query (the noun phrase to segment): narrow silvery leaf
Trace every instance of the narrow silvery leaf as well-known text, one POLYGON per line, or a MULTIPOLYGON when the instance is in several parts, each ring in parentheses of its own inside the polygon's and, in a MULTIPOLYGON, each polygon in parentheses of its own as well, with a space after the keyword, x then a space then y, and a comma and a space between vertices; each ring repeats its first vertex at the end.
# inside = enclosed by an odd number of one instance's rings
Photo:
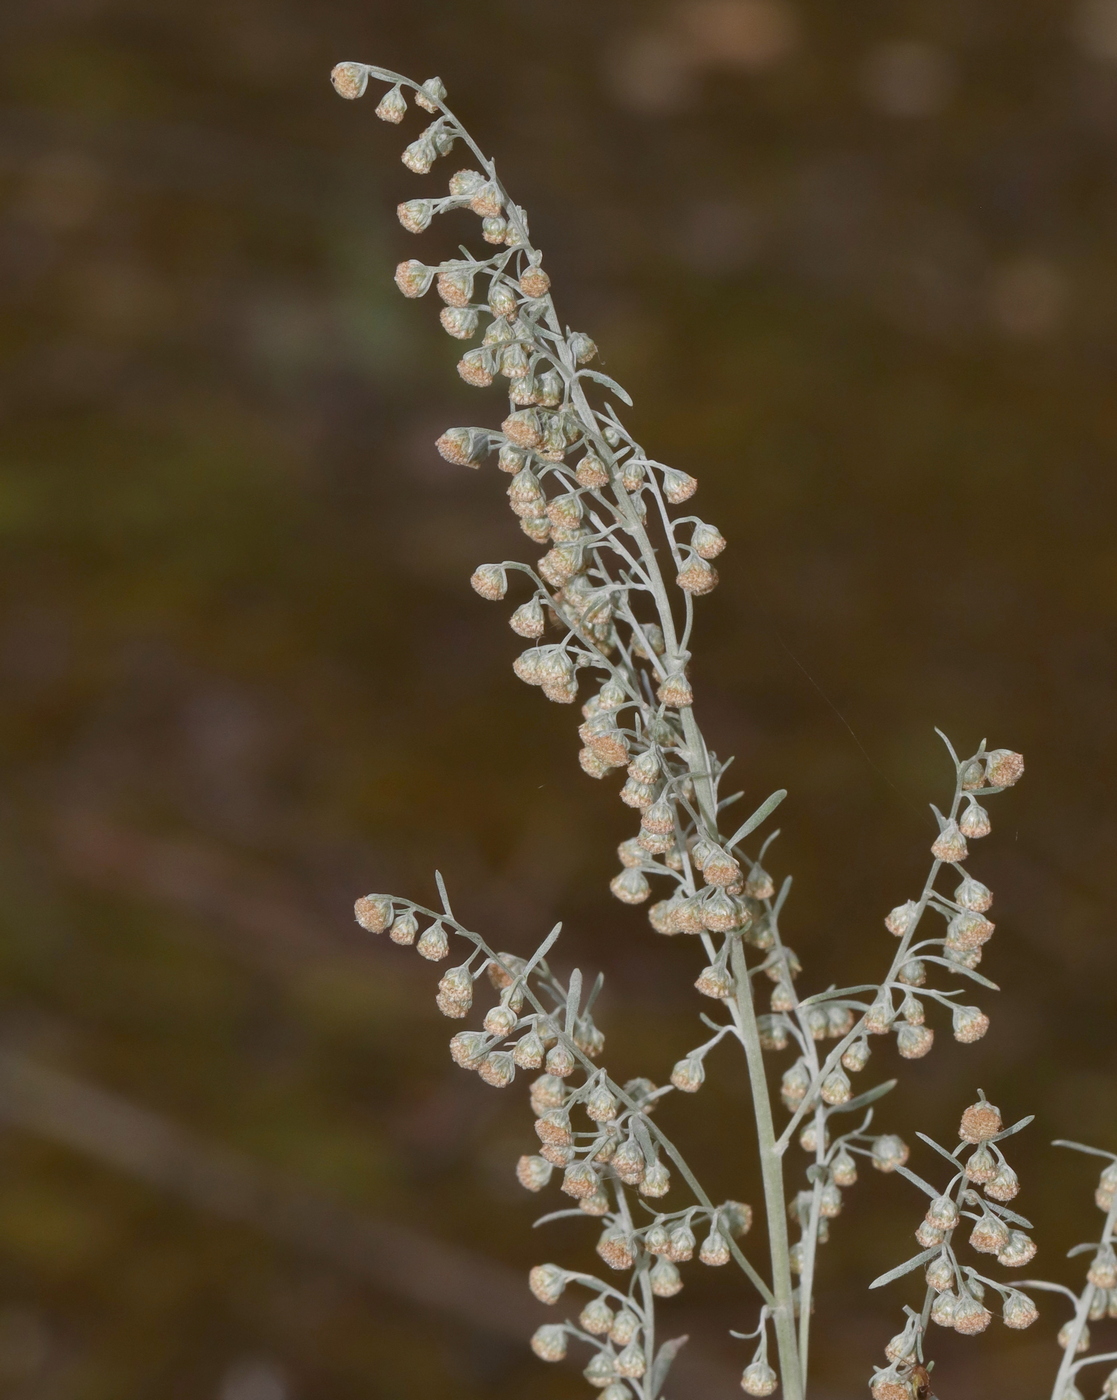
POLYGON ((594 370, 582 369, 579 373, 579 377, 588 377, 600 383, 612 392, 628 406, 633 407, 633 401, 626 391, 610 377, 594 370))
POLYGON ((843 1104, 831 1107, 828 1113, 833 1114, 855 1111, 877 1100, 892 1090, 898 1082, 895 1078, 883 1082, 843 1104))
POLYGON ((899 1278, 925 1263, 940 1253, 942 1247, 937 1245, 923 1252, 877 1278, 869 1285, 869 1289, 875 1289, 899 1278))
POLYGON ((768 797, 764 803, 743 823, 729 840, 726 845, 731 847, 741 841, 754 830, 777 808, 787 795, 787 790, 780 789, 768 797))
POLYGON ((671 1365, 676 1356, 688 1339, 688 1335, 683 1335, 665 1342, 659 1349, 650 1373, 650 1393, 654 1395, 658 1394, 664 1383, 671 1365))

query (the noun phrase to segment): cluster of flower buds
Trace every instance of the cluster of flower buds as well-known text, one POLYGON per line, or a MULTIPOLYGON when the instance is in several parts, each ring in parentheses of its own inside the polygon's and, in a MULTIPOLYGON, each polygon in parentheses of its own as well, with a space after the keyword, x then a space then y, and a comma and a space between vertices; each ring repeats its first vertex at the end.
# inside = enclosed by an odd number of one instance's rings
POLYGON ((912 1376, 922 1364, 924 1319, 967 1336, 986 1330, 993 1316, 986 1303, 988 1289, 1000 1295, 1002 1320, 1011 1329, 1026 1329, 1039 1315, 1032 1298, 1018 1288, 988 1278, 973 1267, 959 1263, 953 1239, 965 1220, 972 1222, 967 1241, 975 1253, 993 1255, 1003 1267, 1021 1267, 1035 1257, 1035 1244, 1025 1232, 1030 1223, 1006 1207, 1019 1191, 1017 1176, 1005 1159, 998 1144, 1032 1120, 1024 1119, 1005 1130, 1000 1111, 979 1092, 979 1100, 964 1111, 959 1126, 959 1149, 952 1154, 925 1138, 947 1161, 955 1161, 966 1144, 974 1149, 941 1193, 901 1166, 900 1171, 930 1196, 928 1208, 915 1233, 923 1252, 875 1281, 874 1288, 923 1265, 928 1300, 922 1316, 910 1311, 906 1328, 886 1347, 887 1367, 877 1369, 870 1385, 875 1400, 917 1400, 912 1376))

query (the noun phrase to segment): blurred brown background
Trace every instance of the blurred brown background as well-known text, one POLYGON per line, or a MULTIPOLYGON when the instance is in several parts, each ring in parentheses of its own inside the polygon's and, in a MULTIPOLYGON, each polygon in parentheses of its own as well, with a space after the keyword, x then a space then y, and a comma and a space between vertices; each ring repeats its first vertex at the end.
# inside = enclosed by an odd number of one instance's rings
MULTIPOLYGON (((401 133, 333 95, 326 76, 341 57, 439 75, 532 219, 566 320, 590 332, 637 402, 630 420, 652 452, 701 478, 700 510, 731 538, 718 593, 702 604, 696 672, 702 718, 754 803, 788 786, 772 868, 797 878, 786 922, 811 988, 859 980, 891 954, 881 915, 917 889, 947 771, 932 728, 1025 751, 1027 780, 993 807, 995 831, 972 866, 996 891, 1000 931, 983 966, 1004 988, 980 1046, 941 1042, 880 1109, 883 1126, 947 1136, 979 1083, 1009 1115, 1039 1114, 1013 1151, 1049 1277, 1078 1280, 1062 1250, 1096 1231, 1092 1165, 1046 1145, 1069 1133, 1117 1150, 1114 721, 1117 560, 1111 481, 1117 436, 1117 2, 725 0, 395 0, 30 0, 0 16, 6 103, 0 118, 4 377, 0 397, 0 868, 0 1389, 23 1400, 315 1400, 589 1394, 576 1372, 539 1365, 525 1348, 536 1311, 521 1282, 529 1263, 588 1258, 592 1226, 528 1228, 539 1204, 515 1187, 511 1164, 534 1139, 521 1085, 501 1096, 450 1065, 429 964, 353 928, 350 900, 371 887, 429 898, 438 866, 466 917, 516 952, 565 919, 565 964, 607 971, 602 1014, 613 1072, 661 1078, 695 1036, 694 948, 659 939, 605 890, 632 815, 576 769, 574 717, 513 680, 514 637, 466 583, 476 563, 529 551, 493 478, 448 467, 431 444, 450 423, 498 421, 499 400, 462 387, 430 303, 405 304, 390 282, 396 260, 424 253, 394 222, 397 200, 443 186, 400 166, 401 133)), ((857 1396, 914 1284, 867 1295, 864 1284, 908 1249, 920 1206, 908 1184, 879 1177, 854 1190, 823 1259, 817 1327, 820 1395, 857 1396)), ((1033 1332, 941 1341, 937 1389, 943 1398, 1047 1394, 1061 1309, 1054 1301, 1033 1332)), ((704 1093, 669 1110, 715 1193, 755 1198, 740 1064, 723 1051, 704 1093)), ((755 1308, 737 1280, 696 1266, 672 1312, 708 1360, 681 1375, 674 1394, 728 1396, 745 1353, 723 1330, 752 1326, 755 1308)))

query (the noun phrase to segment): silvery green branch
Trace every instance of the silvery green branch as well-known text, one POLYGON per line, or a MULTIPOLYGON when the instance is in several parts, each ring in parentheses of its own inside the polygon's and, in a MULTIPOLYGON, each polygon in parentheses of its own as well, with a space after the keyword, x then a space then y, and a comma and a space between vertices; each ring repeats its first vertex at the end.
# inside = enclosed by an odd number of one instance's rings
MULTIPOLYGON (((671 1304, 694 1267, 728 1267, 744 1325, 741 1387, 750 1395, 807 1396, 816 1262, 864 1162, 877 1173, 907 1176, 932 1200, 916 1235, 922 1252, 876 1281, 879 1285, 923 1268, 927 1290, 870 1380, 874 1400, 923 1400, 930 1321, 970 1336, 989 1324, 986 1290, 1001 1294, 1006 1325, 1026 1327, 1037 1311, 1029 1294, 959 1261, 953 1234, 970 1217, 969 1245, 1010 1267, 1027 1262, 1036 1248, 1008 1204, 1019 1184, 999 1145, 1011 1132, 982 1095, 961 1120, 969 1157, 930 1145, 953 1169, 941 1190, 910 1170, 908 1143, 876 1125, 877 1103, 896 1079, 860 1085, 874 1050, 906 1060, 927 1056, 942 1025, 964 1046, 986 1035, 989 1014, 970 999, 997 989, 977 968, 994 930, 991 891, 968 869, 970 845, 991 833, 987 803, 1018 782, 1025 764, 1015 751, 981 745, 961 759, 947 740, 949 780, 922 889, 890 910, 883 925, 897 941, 878 982, 800 994, 800 962, 780 928, 791 882, 772 878, 770 817, 787 793, 772 793, 742 822, 728 813, 742 793, 722 794, 729 763, 708 746, 696 715, 690 649, 696 602, 714 589, 726 540, 716 525, 688 511, 699 484, 691 474, 654 459, 620 415, 633 404, 622 386, 594 368, 595 341, 561 320, 542 252, 532 244, 527 216, 451 109, 440 78, 418 82, 366 63, 341 62, 331 76, 339 95, 354 99, 380 84, 376 116, 397 125, 417 106, 425 124, 401 153, 404 166, 422 178, 459 150, 441 193, 428 188, 396 210, 404 230, 419 235, 439 216, 475 220, 458 257, 432 265, 412 258, 396 267, 395 283, 407 298, 438 297, 442 329, 462 344, 458 375, 487 396, 486 425, 449 426, 434 445, 448 462, 504 474, 508 504, 536 551, 527 559, 478 563, 470 582, 480 597, 510 607, 509 627, 528 646, 511 661, 514 674, 556 704, 580 704, 578 763, 590 778, 616 784, 636 829, 620 846, 611 893, 625 905, 645 905, 654 935, 681 938, 698 1009, 694 1048, 674 1065, 647 1065, 648 1076, 618 1082, 607 1072, 594 1007, 602 980, 558 969, 558 926, 536 947, 504 953, 457 920, 441 878, 439 909, 383 893, 356 900, 361 927, 449 967, 437 982, 436 1005, 450 1020, 477 1020, 449 1041, 454 1062, 499 1089, 527 1074, 536 1145, 514 1167, 529 1192, 559 1191, 544 1219, 570 1218, 598 1229, 596 1273, 544 1261, 531 1270, 527 1286, 558 1313, 530 1341, 542 1362, 580 1353, 586 1380, 608 1400, 658 1400, 684 1337, 671 1336, 671 1304), (666 1094, 699 1094, 709 1072, 747 1076, 764 1201, 714 1200, 654 1117, 666 1094)), ((1117 1277, 1109 1284, 1117 1167, 1108 1166, 1107 1231, 1097 1249, 1091 1295, 1078 1298, 1066 1346, 1076 1357, 1102 1294, 1117 1309, 1117 1277)), ((1078 1360, 1063 1363, 1054 1400, 1074 1400, 1078 1360)))

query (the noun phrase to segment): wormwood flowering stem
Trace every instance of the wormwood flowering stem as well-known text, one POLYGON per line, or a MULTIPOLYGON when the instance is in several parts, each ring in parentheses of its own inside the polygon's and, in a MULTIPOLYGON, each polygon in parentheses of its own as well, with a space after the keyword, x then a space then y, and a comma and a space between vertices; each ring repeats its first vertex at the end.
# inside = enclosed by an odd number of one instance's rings
POLYGON ((775 1130, 747 963, 740 939, 734 939, 731 954, 740 1037, 745 1050, 752 1094, 765 1202, 775 1302, 772 1311, 786 1400, 801 1400, 804 1393, 802 1371, 796 1342, 785 1190, 781 1157, 776 1147, 775 1130))
MULTIPOLYGON (((392 85, 376 109, 383 121, 402 122, 408 108, 405 90, 434 120, 403 152, 404 165, 424 176, 460 139, 481 167, 456 171, 446 196, 405 201, 397 211, 404 228, 419 234, 437 213, 470 210, 494 253, 426 265, 410 258, 395 270, 400 291, 414 299, 437 287, 442 327, 457 341, 483 337, 458 363, 461 379, 482 390, 505 378, 510 409, 499 428, 451 427, 435 444, 445 460, 474 469, 494 454, 525 536, 549 550, 535 563, 481 564, 470 581, 479 596, 495 602, 526 580, 530 593, 509 618, 513 632, 530 642, 512 664, 517 676, 557 704, 575 704, 585 672, 598 677, 581 707, 579 764, 595 780, 624 768, 620 799, 639 814, 639 831, 616 850, 622 866, 609 888, 626 905, 648 901, 653 878, 670 888, 647 912, 658 935, 691 935, 708 960, 693 986, 725 1009, 726 1022, 700 1018, 714 1034, 676 1063, 663 1089, 642 1078, 620 1085, 594 1063, 604 1040, 589 1016, 600 978, 587 998, 577 969, 564 987, 545 960, 558 929, 527 959, 495 952, 454 918, 442 885, 442 913, 384 894, 357 900, 357 921, 436 962, 449 955, 451 933, 472 945, 467 960, 441 977, 436 1004, 451 1019, 469 1015, 475 981, 486 971, 501 997, 477 1030, 453 1036, 451 1055, 493 1087, 507 1087, 520 1069, 546 1069, 530 1086, 540 1153, 521 1157, 516 1173, 527 1190, 542 1190, 558 1166, 564 1192, 579 1204, 542 1219, 584 1214, 606 1222, 597 1250, 608 1269, 631 1272, 626 1292, 585 1273, 540 1264, 530 1275, 535 1296, 553 1305, 570 1282, 597 1293, 578 1320, 541 1327, 531 1343, 542 1360, 561 1360, 571 1339, 598 1349, 584 1374, 610 1400, 657 1400, 681 1338, 659 1343, 655 1307, 683 1287, 679 1263, 737 1264, 762 1300, 757 1328, 733 1335, 758 1341, 740 1382, 747 1395, 770 1396, 781 1382, 768 1360, 768 1326, 773 1327, 785 1400, 805 1400, 817 1256, 864 1156, 879 1172, 906 1171, 907 1145, 894 1134, 870 1135, 871 1105, 897 1082, 888 1079, 855 1096, 848 1076, 866 1068, 870 1036, 894 1036, 902 1059, 926 1055, 935 1037, 914 989, 951 1012, 955 1040, 968 1044, 984 1035, 989 1020, 979 1008, 957 1004, 958 991, 927 986, 929 966, 995 989, 975 968, 995 927, 985 916, 993 894, 966 872, 967 844, 991 830, 983 800, 1014 784, 1024 771, 1019 753, 984 747, 954 765, 954 795, 931 851, 933 862, 920 897, 892 910, 884 924, 900 942, 883 982, 800 997, 793 984, 802 968, 779 930, 790 877, 777 889, 762 863, 775 832, 756 851, 750 838, 787 794, 774 792, 727 839, 721 833, 722 812, 743 793, 719 796, 726 769, 699 728, 688 669, 696 600, 717 585, 713 561, 727 545, 719 530, 695 515, 671 516, 698 488, 692 476, 650 458, 619 417, 613 401, 632 406, 622 386, 591 367, 597 350, 589 336, 562 326, 525 214, 449 107, 441 80, 415 81, 371 65, 343 62, 332 75, 341 96, 360 97, 372 77, 392 85), (731 1031, 745 1051, 765 1201, 770 1280, 755 1269, 737 1243, 752 1221, 742 1202, 714 1203, 651 1115, 665 1093, 696 1093, 705 1079, 705 1058, 731 1031), (783 1075, 779 1094, 791 1118, 778 1135, 764 1056, 791 1048, 797 1057, 783 1075), (787 1200, 786 1155, 795 1134, 810 1158, 806 1188, 787 1200), (669 1162, 689 1189, 693 1202, 670 1212, 653 1205, 671 1186, 669 1162), (928 911, 946 920, 945 937, 914 940, 928 911), (834 1115, 863 1111, 860 1126, 829 1140, 834 1115), (642 1226, 625 1193, 635 1187, 653 1220, 642 1226), (938 889, 939 877, 952 868, 961 881, 951 896, 938 889), (763 976, 773 983, 769 1013, 757 1009, 763 976), (580 1129, 569 1114, 583 1109, 591 1126, 580 1129), (801 1239, 789 1242, 788 1219, 799 1225, 801 1239), (699 1249, 694 1228, 709 1230, 699 1249)), ((911 1370, 885 1376, 877 1400, 918 1400, 911 1370)), ((970 1303, 983 1283, 970 1277, 970 1303)))

